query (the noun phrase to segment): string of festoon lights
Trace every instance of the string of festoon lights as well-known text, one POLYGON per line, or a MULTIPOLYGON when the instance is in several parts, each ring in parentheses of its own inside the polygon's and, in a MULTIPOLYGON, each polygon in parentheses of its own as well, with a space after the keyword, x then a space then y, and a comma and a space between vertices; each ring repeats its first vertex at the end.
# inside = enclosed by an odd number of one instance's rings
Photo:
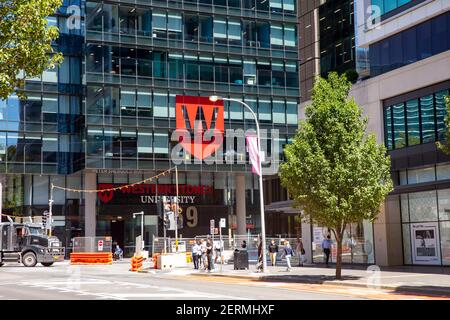
POLYGON ((129 188, 133 188, 135 186, 139 185, 156 180, 162 176, 164 176, 174 170, 176 170, 176 167, 173 167, 156 175, 137 182, 126 185, 121 186, 119 187, 100 189, 76 189, 63 187, 55 185, 52 182, 51 187, 51 189, 56 189, 77 193, 98 193, 116 191, 121 190, 125 190, 129 188))

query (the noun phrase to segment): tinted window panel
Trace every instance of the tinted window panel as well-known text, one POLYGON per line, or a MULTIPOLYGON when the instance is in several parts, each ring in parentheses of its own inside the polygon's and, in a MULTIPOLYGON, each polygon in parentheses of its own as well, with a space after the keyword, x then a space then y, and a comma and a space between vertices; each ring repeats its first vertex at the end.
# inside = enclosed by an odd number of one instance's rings
POLYGON ((434 112, 433 99, 433 95, 428 95, 421 98, 420 97, 421 111, 422 129, 422 133, 423 143, 431 142, 435 141, 435 125, 434 112))

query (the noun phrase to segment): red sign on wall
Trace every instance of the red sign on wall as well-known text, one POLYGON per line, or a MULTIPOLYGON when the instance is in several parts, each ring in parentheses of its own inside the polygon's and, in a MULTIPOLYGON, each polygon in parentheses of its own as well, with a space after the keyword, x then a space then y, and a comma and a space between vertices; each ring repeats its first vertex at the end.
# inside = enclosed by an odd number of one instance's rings
POLYGON ((214 154, 220 147, 223 141, 224 123, 224 109, 223 100, 219 100, 215 102, 211 102, 208 97, 188 96, 176 96, 176 126, 177 130, 184 130, 188 132, 189 136, 186 135, 180 136, 180 142, 184 150, 198 159, 202 160, 214 154), (206 132, 208 132, 208 138, 204 137, 206 132), (216 138, 220 135, 220 139, 216 138))

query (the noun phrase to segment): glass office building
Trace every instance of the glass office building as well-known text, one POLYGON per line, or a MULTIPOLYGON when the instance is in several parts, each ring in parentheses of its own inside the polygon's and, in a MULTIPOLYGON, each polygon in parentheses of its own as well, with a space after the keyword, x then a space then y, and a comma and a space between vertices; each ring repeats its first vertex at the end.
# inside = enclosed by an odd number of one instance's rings
MULTIPOLYGON (((15 196, 16 206, 11 201, 6 210, 39 216, 47 206, 51 183, 72 189, 97 188, 111 185, 118 186, 142 180, 174 166, 171 152, 176 143, 170 140, 176 125, 176 96, 204 96, 217 95, 246 101, 256 113, 261 125, 269 134, 265 137, 266 156, 278 153, 282 159, 282 149, 297 129, 299 90, 298 70, 299 66, 296 0, 254 0, 140 1, 65 1, 65 5, 51 22, 59 25, 62 33, 57 44, 66 57, 59 69, 47 72, 41 81, 29 81, 26 88, 28 95, 26 102, 12 97, 0 104, 0 173, 5 181, 5 198, 15 196), (80 28, 68 28, 67 20, 74 17, 63 9, 71 5, 80 6, 81 12, 80 28)), ((100 196, 92 199, 85 195, 68 191, 55 191, 55 214, 60 222, 55 224, 55 231, 68 239, 78 234, 112 235, 125 246, 131 245, 140 226, 132 217, 133 212, 144 210, 147 216, 145 222, 147 239, 160 233, 155 205, 148 196, 170 194, 175 176, 167 176, 134 192, 133 196, 116 193, 109 199, 100 196), (87 232, 88 225, 95 222, 94 232, 87 232)), ((195 200, 183 209, 189 210, 182 233, 186 236, 208 233, 210 219, 233 216, 236 199, 236 174, 245 172, 245 188, 249 225, 258 231, 258 182, 251 174, 249 163, 211 164, 186 163, 180 166, 179 182, 195 200)), ((239 103, 224 103, 225 129, 246 129, 255 128, 251 113, 245 111, 239 103)))

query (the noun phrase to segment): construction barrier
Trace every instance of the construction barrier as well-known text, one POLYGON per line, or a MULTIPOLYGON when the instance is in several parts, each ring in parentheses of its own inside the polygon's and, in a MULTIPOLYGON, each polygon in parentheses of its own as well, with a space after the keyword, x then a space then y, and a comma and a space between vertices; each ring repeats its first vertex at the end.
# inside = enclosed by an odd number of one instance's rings
POLYGON ((73 264, 112 264, 112 253, 92 253, 86 252, 82 253, 76 252, 78 253, 71 253, 70 256, 70 263, 73 264))
POLYGON ((152 260, 153 258, 154 269, 158 269, 158 256, 162 254, 158 253, 155 253, 154 255, 153 253, 152 260))
POLYGON ((186 259, 187 263, 192 263, 193 259, 192 261, 192 252, 186 252, 186 259))
POLYGON ((138 271, 142 271, 143 265, 143 256, 141 255, 136 255, 131 258, 131 271, 134 272, 138 271))

